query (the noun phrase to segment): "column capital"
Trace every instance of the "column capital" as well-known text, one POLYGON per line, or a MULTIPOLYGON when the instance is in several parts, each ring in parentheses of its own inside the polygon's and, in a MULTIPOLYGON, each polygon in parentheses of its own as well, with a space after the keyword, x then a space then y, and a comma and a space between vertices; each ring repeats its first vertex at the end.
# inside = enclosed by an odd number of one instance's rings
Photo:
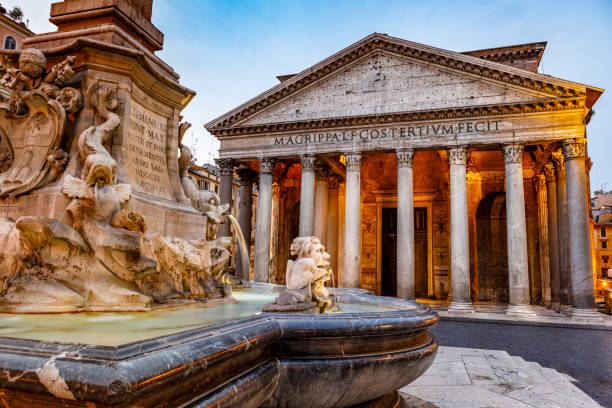
POLYGON ((578 139, 568 139, 564 140, 562 144, 563 154, 565 160, 580 159, 584 159, 586 156, 586 139, 582 138, 578 139))
POLYGON ((547 183, 554 182, 555 182, 555 175, 554 166, 551 164, 546 164, 543 169, 546 180, 547 183))
POLYGON ((246 185, 246 184, 255 182, 257 179, 257 173, 249 168, 238 168, 236 171, 240 179, 241 186, 242 185, 246 185))
POLYGON ((235 160, 230 158, 218 158, 214 160, 216 164, 219 167, 221 176, 225 176, 232 175, 233 173, 234 168, 237 164, 235 160))
POLYGON ((502 147, 504 158, 504 164, 515 163, 522 163, 523 157, 523 146, 519 144, 510 143, 502 145, 502 147))
POLYGON ((329 165, 325 164, 317 164, 315 167, 315 172, 316 180, 319 181, 327 181, 331 173, 331 169, 329 165))
POLYGON ((446 150, 448 150, 448 159, 450 165, 461 165, 466 166, 468 159, 468 150, 466 146, 456 146, 454 147, 450 147, 446 150))
POLYGON ((300 160, 302 168, 302 171, 310 171, 310 172, 314 171, 316 161, 316 157, 313 155, 303 155, 305 156, 300 156, 300 160))
POLYGON ((561 151, 557 151, 552 153, 551 158, 555 168, 558 172, 564 172, 565 170, 565 161, 563 153, 561 151))
POLYGON ((337 189, 339 188, 339 184, 342 179, 342 177, 337 174, 333 173, 332 175, 331 173, 328 179, 328 189, 337 189))
POLYGON ((415 151, 411 148, 400 148, 396 150, 396 154, 397 164, 399 168, 404 167, 413 168, 413 162, 415 151))
POLYGON ((346 170, 349 171, 360 171, 361 167, 362 156, 360 152, 349 152, 344 154, 345 155, 346 163, 346 170))
POLYGON ((537 194, 541 191, 546 190, 546 178, 545 174, 537 174, 533 176, 534 187, 535 187, 537 194))
POLYGON ((264 157, 259 159, 259 163, 260 175, 263 174, 273 174, 274 167, 275 163, 275 159, 273 158, 264 157))

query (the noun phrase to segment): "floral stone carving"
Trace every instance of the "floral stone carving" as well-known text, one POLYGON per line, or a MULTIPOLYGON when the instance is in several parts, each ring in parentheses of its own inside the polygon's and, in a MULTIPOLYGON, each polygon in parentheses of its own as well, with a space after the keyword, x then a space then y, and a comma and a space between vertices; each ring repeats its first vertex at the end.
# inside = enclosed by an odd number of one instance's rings
POLYGON ((332 277, 332 272, 329 255, 317 237, 296 237, 290 247, 291 255, 297 256, 295 261, 289 259, 286 272, 287 289, 282 292, 273 303, 266 304, 263 308, 263 312, 287 312, 320 313, 340 310, 325 285, 332 277))
MULTIPOLYGON (((120 118, 114 111, 120 104, 113 88, 99 90, 96 82, 87 89, 88 99, 104 122, 84 130, 78 138, 79 158, 81 169, 79 178, 68 175, 64 178, 63 193, 72 199, 67 209, 67 223, 43 217, 22 217, 16 221, 0 218, 0 310, 16 312, 37 312, 147 310, 156 303, 196 298, 222 297, 231 293, 231 289, 221 282, 221 274, 229 257, 229 252, 216 237, 216 224, 211 223, 205 239, 192 241, 158 235, 145 236, 147 225, 141 214, 122 209, 131 197, 131 185, 116 183, 116 163, 104 146, 120 123, 120 118)), ((206 214, 217 219, 229 208, 214 207, 206 214)))

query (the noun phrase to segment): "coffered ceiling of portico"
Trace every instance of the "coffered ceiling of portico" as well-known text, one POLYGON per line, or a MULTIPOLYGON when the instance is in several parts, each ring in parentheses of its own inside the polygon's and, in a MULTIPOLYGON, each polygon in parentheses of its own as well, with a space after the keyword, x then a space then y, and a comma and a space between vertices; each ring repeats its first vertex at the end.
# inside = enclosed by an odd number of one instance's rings
POLYGON ((336 117, 379 114, 496 104, 528 101, 549 98, 549 95, 527 89, 522 89, 438 66, 380 52, 364 58, 344 70, 322 80, 257 114, 238 125, 251 125, 321 119, 336 117))

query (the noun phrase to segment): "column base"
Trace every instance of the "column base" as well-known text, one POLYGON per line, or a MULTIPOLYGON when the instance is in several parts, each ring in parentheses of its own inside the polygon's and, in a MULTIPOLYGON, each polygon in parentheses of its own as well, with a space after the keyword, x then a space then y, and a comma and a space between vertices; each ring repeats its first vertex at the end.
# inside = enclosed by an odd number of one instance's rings
POLYGON ((448 313, 474 313, 475 311, 471 303, 472 302, 459 302, 451 301, 451 302, 448 308, 448 313))
POLYGON ((586 322, 603 322, 604 320, 603 316, 595 309, 587 309, 571 308, 569 315, 572 320, 586 322))
POLYGON ((561 304, 560 307, 559 312, 562 314, 569 316, 571 315, 572 307, 572 305, 566 304, 561 304))
POLYGON ((547 308, 550 308, 552 304, 552 301, 549 299, 544 299, 542 303, 543 306, 547 308))
POLYGON ((558 301, 553 301, 551 304, 550 308, 555 311, 558 312, 560 312, 560 302, 558 301))
POLYGON ((528 305, 509 305, 506 310, 506 314, 512 317, 523 318, 535 318, 538 316, 533 309, 528 305))

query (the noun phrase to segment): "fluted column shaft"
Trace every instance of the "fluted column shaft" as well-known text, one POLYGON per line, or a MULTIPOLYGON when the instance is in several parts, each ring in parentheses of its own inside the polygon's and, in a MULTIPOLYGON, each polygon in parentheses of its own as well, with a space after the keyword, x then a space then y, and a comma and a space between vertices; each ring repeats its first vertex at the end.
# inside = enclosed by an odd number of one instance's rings
POLYGON ((335 277, 334 282, 335 286, 338 286, 338 238, 339 216, 339 188, 340 176, 333 174, 331 174, 328 183, 328 211, 327 234, 327 242, 326 249, 330 256, 330 260, 333 272, 335 277))
POLYGON ((323 164, 321 165, 317 165, 315 169, 316 182, 315 187, 314 221, 314 236, 318 237, 321 243, 327 247, 328 213, 328 179, 330 175, 330 167, 323 164))
POLYGON ((467 190, 466 172, 467 158, 467 149, 463 147, 448 148, 450 175, 450 211, 451 233, 451 270, 452 292, 451 303, 448 312, 474 312, 470 300, 470 283, 468 227, 467 190))
POLYGON ((545 166, 545 173, 547 182, 547 186, 548 202, 547 200, 548 210, 549 241, 551 297, 551 307, 558 311, 560 307, 560 279, 559 256, 559 241, 557 213, 557 191, 555 171, 552 165, 545 166))
POLYGON ((274 159, 262 158, 259 164, 260 173, 259 176, 259 188, 256 221, 256 231, 254 270, 254 275, 255 281, 262 282, 269 282, 269 276, 271 229, 272 192, 273 182, 274 159))
POLYGON ((561 152, 555 152, 552 157, 555 165, 556 175, 557 197, 557 215, 559 242, 559 259, 560 281, 560 296, 561 308, 567 312, 571 307, 571 287, 569 249, 568 216, 565 161, 561 152))
MULTIPOLYGON (((232 208, 232 195, 233 173, 235 164, 235 161, 231 159, 215 159, 216 163, 220 170, 219 198, 221 204, 229 203, 232 208)), ((218 230, 218 236, 222 237, 230 235, 230 225, 228 221, 227 223, 221 225, 218 230)))
POLYGON ((573 305, 572 318, 592 317, 597 320, 601 319, 595 310, 594 295, 594 285, 591 252, 591 242, 587 198, 587 180, 585 164, 586 150, 586 139, 570 139, 563 142, 563 152, 566 163, 568 216, 569 233, 569 246, 572 296, 573 305))
POLYGON ((550 263, 550 255, 548 213, 548 200, 546 182, 546 178, 544 174, 537 174, 533 179, 537 194, 538 216, 539 238, 539 245, 541 280, 542 300, 542 304, 548 307, 551 305, 550 263))
POLYGON ((522 164, 523 146, 515 144, 508 144, 503 146, 504 161, 505 165, 507 230, 509 288, 509 301, 508 314, 534 314, 529 307, 530 300, 529 289, 528 258, 523 178, 522 164))
MULTIPOLYGON (((252 221, 252 211, 253 199, 252 192, 256 174, 250 169, 243 168, 237 170, 240 180, 240 188, 238 214, 238 220, 246 245, 247 251, 250 251, 245 256, 250 257, 252 221)), ((249 280, 250 265, 243 265, 241 261, 242 254, 241 253, 240 245, 238 245, 237 267, 237 271, 236 275, 238 279, 249 280)))
POLYGON ((308 155, 301 157, 301 165, 302 169, 301 182, 300 207, 299 230, 299 236, 312 236, 314 233, 314 201, 315 175, 314 171, 315 165, 315 157, 308 155))
POLYGON ((360 185, 361 153, 346 153, 346 187, 345 210, 344 260, 343 277, 343 282, 345 287, 360 287, 360 232, 361 226, 360 213, 360 185))
POLYGON ((414 149, 404 148, 397 150, 396 154, 398 169, 397 206, 397 296, 401 298, 410 299, 415 299, 414 252, 414 209, 413 186, 413 167, 414 149))

